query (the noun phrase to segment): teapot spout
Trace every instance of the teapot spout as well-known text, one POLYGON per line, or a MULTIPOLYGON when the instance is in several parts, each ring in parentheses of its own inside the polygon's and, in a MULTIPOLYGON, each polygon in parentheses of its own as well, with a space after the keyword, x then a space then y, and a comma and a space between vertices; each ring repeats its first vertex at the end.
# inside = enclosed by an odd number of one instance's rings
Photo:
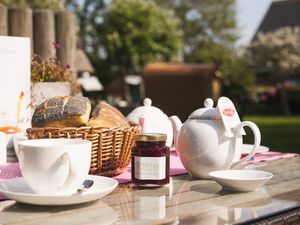
POLYGON ((169 117, 169 118, 172 124, 173 130, 173 134, 174 142, 175 148, 177 144, 177 138, 180 130, 182 126, 182 123, 180 119, 176 116, 173 116, 169 117))

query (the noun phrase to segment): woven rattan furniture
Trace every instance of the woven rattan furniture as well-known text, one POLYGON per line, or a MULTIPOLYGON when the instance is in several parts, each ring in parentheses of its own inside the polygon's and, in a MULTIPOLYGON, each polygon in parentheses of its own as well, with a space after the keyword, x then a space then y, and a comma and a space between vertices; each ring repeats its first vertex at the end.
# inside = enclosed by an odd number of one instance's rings
POLYGON ((29 139, 54 138, 76 138, 90 140, 92 143, 92 152, 91 159, 90 174, 94 174, 108 176, 113 176, 122 173, 126 167, 130 163, 131 155, 131 150, 134 144, 134 135, 140 132, 140 126, 133 124, 128 128, 114 128, 92 127, 83 127, 75 128, 77 127, 63 128, 31 128, 27 129, 27 134, 29 139))
POLYGON ((238 225, 299 225, 300 223, 300 206, 296 206, 296 207, 289 208, 281 211, 260 217, 261 218, 256 218, 247 222, 235 224, 238 225))

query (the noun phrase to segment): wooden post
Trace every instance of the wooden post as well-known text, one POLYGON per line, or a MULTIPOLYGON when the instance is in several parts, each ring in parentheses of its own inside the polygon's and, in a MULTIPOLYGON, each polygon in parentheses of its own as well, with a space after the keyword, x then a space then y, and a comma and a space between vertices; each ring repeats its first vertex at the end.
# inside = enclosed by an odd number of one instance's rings
POLYGON ((0 35, 6 36, 7 34, 8 36, 8 27, 7 14, 7 10, 6 6, 5 6, 2 4, 0 4, 0 35))
POLYGON ((32 26, 32 10, 29 8, 10 8, 8 12, 8 33, 10 36, 29 37, 31 40, 31 50, 33 50, 32 39, 33 35, 32 26))
POLYGON ((76 28, 75 30, 76 24, 75 17, 72 13, 65 11, 61 11, 56 14, 56 32, 56 41, 60 46, 60 47, 57 51, 57 55, 58 59, 62 62, 63 66, 69 64, 74 72, 73 75, 74 80, 76 80, 75 56, 76 54, 76 28))
POLYGON ((55 51, 54 50, 53 44, 55 41, 55 34, 54 19, 54 15, 52 11, 44 9, 39 9, 41 10, 34 10, 33 13, 33 31, 34 49, 34 53, 45 59, 49 58, 53 56, 55 51))

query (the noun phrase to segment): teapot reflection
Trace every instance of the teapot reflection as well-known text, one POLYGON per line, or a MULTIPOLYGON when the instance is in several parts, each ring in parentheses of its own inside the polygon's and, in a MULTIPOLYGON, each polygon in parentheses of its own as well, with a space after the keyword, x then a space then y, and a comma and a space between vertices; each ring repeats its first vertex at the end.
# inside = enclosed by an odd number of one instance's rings
POLYGON ((213 182, 209 183, 202 183, 194 185, 189 182, 185 182, 180 188, 177 195, 174 197, 176 212, 178 219, 178 223, 198 224, 221 225, 233 224, 246 220, 258 217, 257 209, 261 207, 265 207, 271 204, 272 202, 271 198, 262 190, 256 191, 254 192, 242 193, 223 191, 220 186, 216 186, 213 182), (193 196, 194 206, 187 208, 185 203, 191 205, 189 196, 193 196))
MULTIPOLYGON (((229 211, 233 209, 240 209, 242 212, 242 216, 246 219, 253 219, 259 217, 259 210, 272 204, 272 200, 269 195, 265 190, 266 189, 261 189, 256 191, 245 193, 243 193, 243 197, 239 196, 240 195, 235 196, 231 196, 231 201, 234 202, 234 206, 232 206, 228 207, 226 203, 223 202, 225 201, 219 201, 218 199, 214 199, 213 204, 224 207, 227 207, 229 211), (242 203, 241 201, 242 198, 242 203)), ((225 191, 223 192, 222 190, 221 194, 225 193, 225 191)))

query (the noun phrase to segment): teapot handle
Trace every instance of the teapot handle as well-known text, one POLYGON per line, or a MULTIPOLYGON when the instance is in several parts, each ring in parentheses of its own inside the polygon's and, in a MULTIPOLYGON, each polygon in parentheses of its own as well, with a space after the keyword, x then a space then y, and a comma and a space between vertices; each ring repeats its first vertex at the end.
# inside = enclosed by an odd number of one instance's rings
POLYGON ((248 160, 254 156, 257 148, 260 146, 261 138, 261 134, 259 129, 255 123, 248 121, 244 121, 240 123, 234 128, 236 135, 241 135, 242 129, 245 126, 250 127, 254 135, 254 144, 253 148, 249 154, 245 157, 236 162, 235 162, 231 165, 231 169, 234 169, 238 167, 244 162, 248 160))

